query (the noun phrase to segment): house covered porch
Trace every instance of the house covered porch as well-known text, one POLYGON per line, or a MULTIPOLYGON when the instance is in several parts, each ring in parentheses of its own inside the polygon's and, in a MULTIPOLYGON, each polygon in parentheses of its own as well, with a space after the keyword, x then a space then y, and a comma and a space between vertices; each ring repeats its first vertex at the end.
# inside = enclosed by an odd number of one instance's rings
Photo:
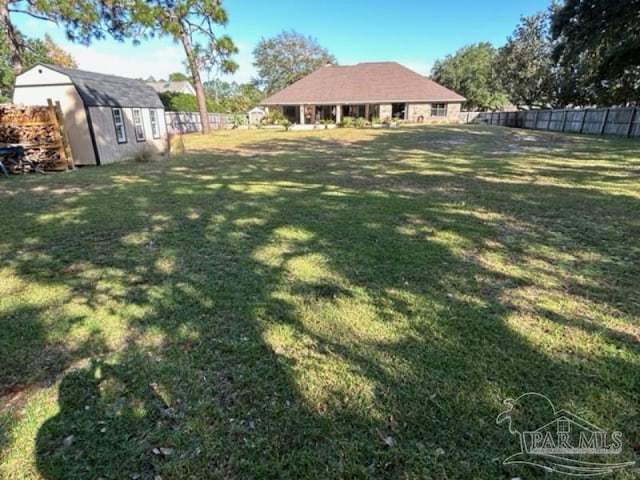
POLYGON ((280 110, 285 118, 295 124, 316 124, 326 122, 331 122, 340 123, 345 117, 350 117, 354 119, 363 118, 369 121, 376 119, 388 120, 393 118, 406 120, 407 104, 403 103, 392 104, 311 104, 274 106, 273 108, 280 110))

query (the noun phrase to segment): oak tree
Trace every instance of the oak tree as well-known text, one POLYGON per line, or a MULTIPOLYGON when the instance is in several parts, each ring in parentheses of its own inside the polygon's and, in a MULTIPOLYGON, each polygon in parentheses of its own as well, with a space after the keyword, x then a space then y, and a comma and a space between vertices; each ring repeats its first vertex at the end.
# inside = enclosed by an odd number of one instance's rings
POLYGON ((552 17, 551 33, 556 42, 554 55, 560 66, 568 71, 578 68, 581 81, 577 88, 592 92, 594 102, 602 104, 624 104, 640 102, 640 0, 565 0, 564 4, 555 11, 552 17))
POLYGON ((447 55, 444 59, 435 61, 431 74, 433 80, 457 92, 466 98, 465 108, 476 110, 496 109, 507 103, 507 98, 497 82, 494 62, 496 51, 487 41, 472 45, 468 45, 458 50, 452 55, 447 55))
POLYGON ((496 59, 496 70, 501 83, 514 105, 535 106, 544 106, 553 102, 554 92, 554 75, 553 70, 552 47, 549 31, 549 16, 543 13, 539 13, 528 17, 522 17, 512 36, 508 37, 506 44, 499 49, 496 59))
POLYGON ((268 39, 262 38, 253 51, 254 59, 253 65, 257 70, 257 77, 254 82, 259 87, 268 95, 272 94, 294 83, 303 77, 328 64, 336 64, 336 58, 325 48, 319 45, 316 39, 306 36, 294 31, 284 31, 274 37, 268 39))

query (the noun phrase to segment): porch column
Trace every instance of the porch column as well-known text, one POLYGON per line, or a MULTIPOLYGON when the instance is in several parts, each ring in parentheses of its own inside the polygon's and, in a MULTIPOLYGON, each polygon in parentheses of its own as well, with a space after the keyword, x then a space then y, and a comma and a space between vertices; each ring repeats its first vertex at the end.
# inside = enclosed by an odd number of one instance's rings
POLYGON ((303 125, 305 124, 305 107, 304 105, 300 105, 299 110, 300 124, 303 125))
POLYGON ((340 122, 342 120, 341 115, 342 107, 341 105, 337 105, 335 106, 336 112, 335 116, 336 118, 336 123, 340 122))

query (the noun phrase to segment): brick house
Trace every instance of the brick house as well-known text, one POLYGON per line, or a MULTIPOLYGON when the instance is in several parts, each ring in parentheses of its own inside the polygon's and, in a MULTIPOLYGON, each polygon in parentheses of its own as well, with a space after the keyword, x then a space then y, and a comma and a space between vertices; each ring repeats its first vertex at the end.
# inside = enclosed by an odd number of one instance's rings
POLYGON ((280 110, 292 123, 303 124, 311 124, 326 120, 338 122, 347 117, 362 117, 368 120, 376 117, 384 121, 394 119, 402 119, 410 122, 457 121, 465 98, 435 82, 395 62, 376 62, 345 66, 326 65, 277 93, 262 101, 263 106, 280 110))

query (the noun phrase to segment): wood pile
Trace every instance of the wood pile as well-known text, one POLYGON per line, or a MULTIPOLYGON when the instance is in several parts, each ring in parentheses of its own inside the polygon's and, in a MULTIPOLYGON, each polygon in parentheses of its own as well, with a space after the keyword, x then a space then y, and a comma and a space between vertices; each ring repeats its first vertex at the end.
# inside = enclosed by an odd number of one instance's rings
POLYGON ((62 130, 62 116, 60 111, 56 111, 56 107, 51 104, 47 106, 0 105, 0 143, 11 145, 20 145, 25 148, 26 158, 20 159, 16 154, 5 156, 5 165, 11 170, 19 170, 24 171, 24 164, 34 164, 40 169, 51 171, 62 171, 71 167, 69 151, 62 130))
POLYGON ((50 122, 50 114, 47 106, 30 106, 8 105, 0 105, 0 122, 4 124, 12 124, 45 123, 50 122))

